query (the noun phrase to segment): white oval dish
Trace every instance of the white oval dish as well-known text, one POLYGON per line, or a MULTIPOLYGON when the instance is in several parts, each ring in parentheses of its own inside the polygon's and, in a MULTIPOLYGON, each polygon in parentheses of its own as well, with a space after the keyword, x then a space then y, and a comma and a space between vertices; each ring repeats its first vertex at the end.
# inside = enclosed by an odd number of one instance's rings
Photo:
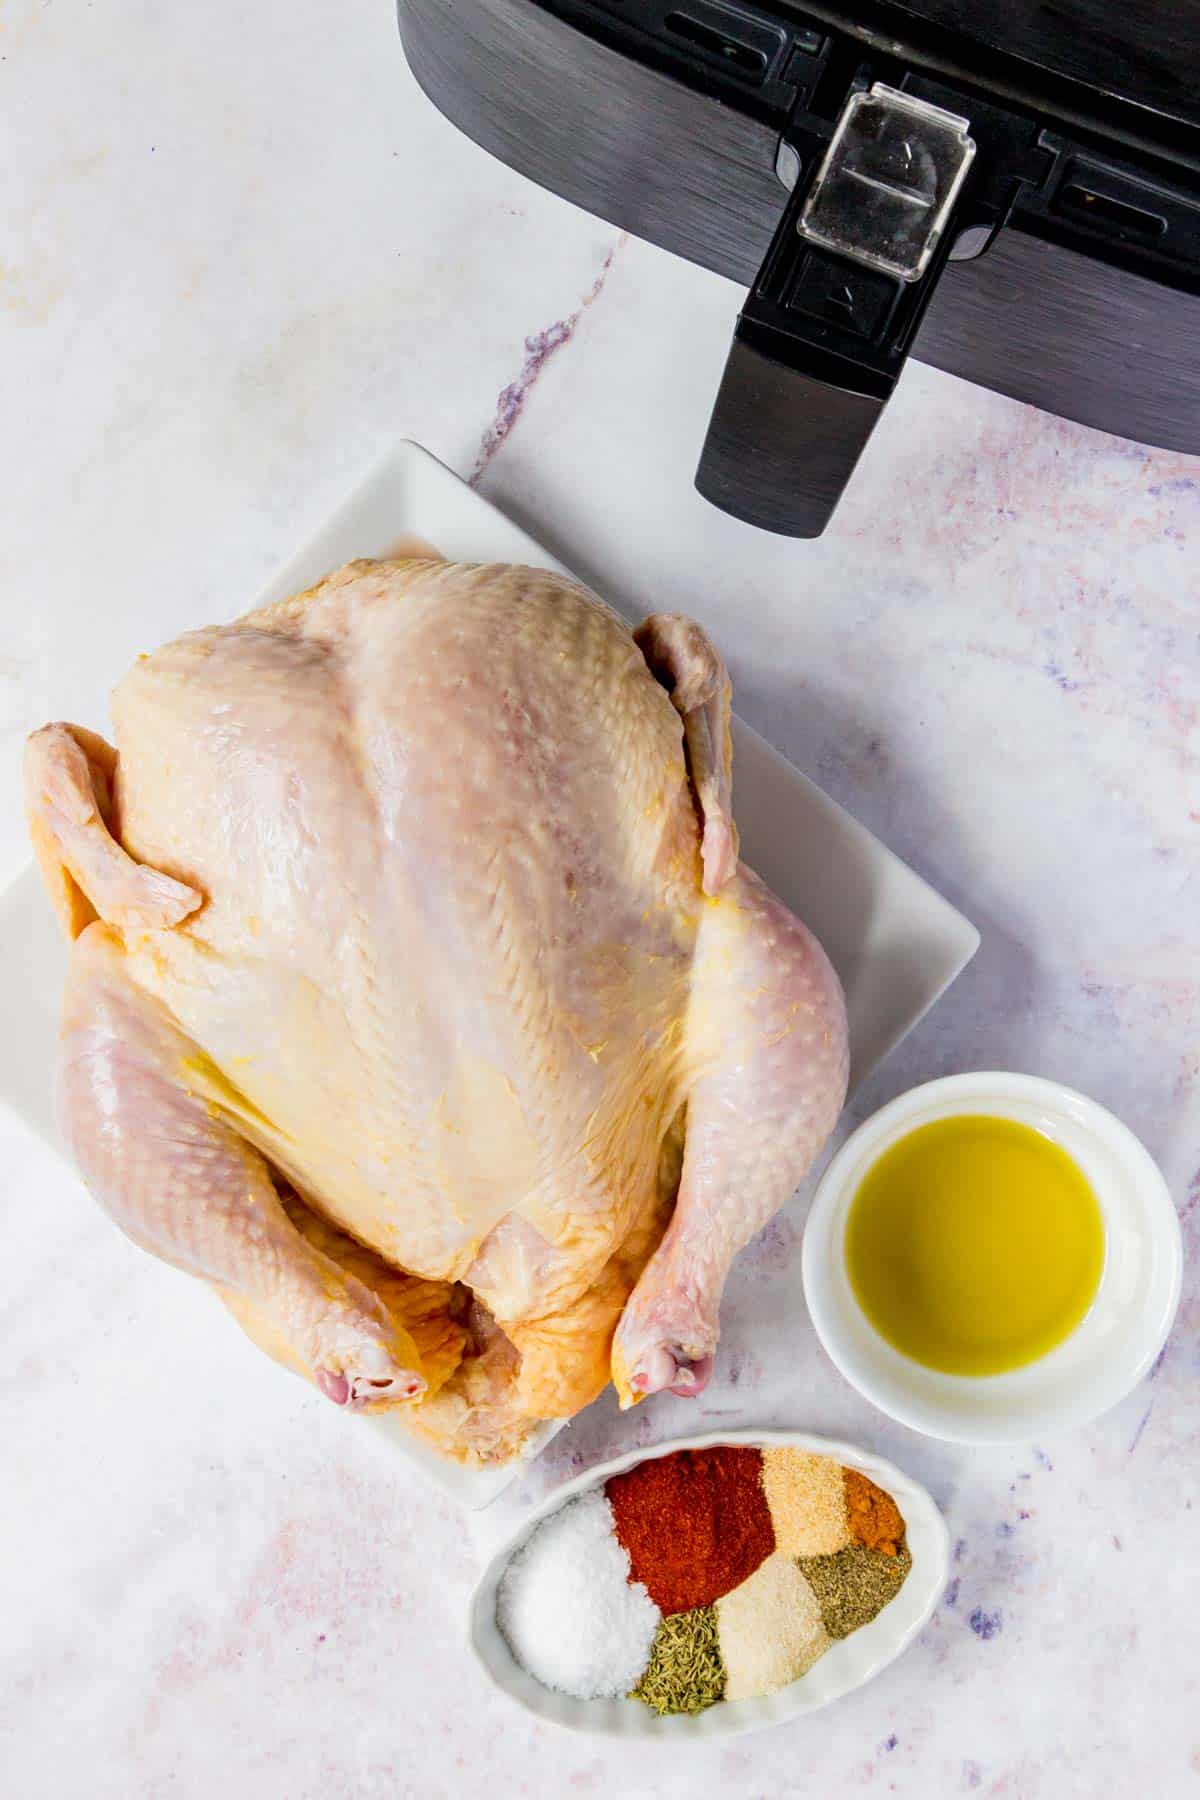
POLYGON ((637 1450, 595 1467, 557 1488, 490 1559, 474 1591, 469 1611, 469 1639, 473 1652, 494 1684, 526 1710, 565 1728, 606 1736, 683 1742, 733 1735, 776 1724, 812 1712, 864 1684, 900 1654, 929 1619, 945 1586, 948 1569, 948 1532, 940 1513, 925 1489, 884 1460, 840 1442, 792 1431, 716 1432, 637 1450), (626 1699, 581 1701, 542 1686, 516 1662, 496 1623, 497 1590, 507 1564, 540 1522, 570 1500, 642 1462, 679 1450, 708 1448, 720 1445, 789 1446, 830 1457, 864 1474, 895 1498, 904 1521, 913 1567, 898 1594, 871 1623, 834 1644, 805 1675, 772 1695, 717 1704, 698 1714, 660 1717, 644 1704, 626 1699))
POLYGON ((875 1406, 911 1428, 944 1440, 976 1444, 1026 1440, 1086 1423, 1114 1405, 1147 1373, 1170 1331, 1180 1295, 1183 1248, 1178 1218, 1163 1176, 1142 1144, 1118 1119, 1087 1097, 1047 1080, 1018 1073, 969 1073, 937 1080, 901 1095, 858 1128, 834 1158, 818 1186, 806 1226, 801 1262, 808 1309, 822 1346, 843 1375, 875 1406), (1055 1350, 1021 1368, 996 1376, 956 1376, 927 1368, 900 1353, 878 1333, 859 1307, 846 1270, 844 1240, 849 1207, 867 1170, 898 1140, 932 1121, 967 1114, 1003 1116, 1041 1131, 1062 1147, 1086 1174, 1102 1211, 1106 1243, 1100 1286, 1085 1318, 1055 1350))

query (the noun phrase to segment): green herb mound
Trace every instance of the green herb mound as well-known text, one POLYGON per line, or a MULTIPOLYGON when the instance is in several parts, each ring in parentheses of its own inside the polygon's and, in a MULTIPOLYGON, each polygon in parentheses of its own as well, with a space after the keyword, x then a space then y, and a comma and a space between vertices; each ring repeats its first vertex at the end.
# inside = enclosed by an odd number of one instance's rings
POLYGON ((651 1706, 658 1714, 697 1713, 723 1699, 726 1677, 719 1650, 715 1606, 709 1605, 665 1616, 659 1624, 646 1671, 631 1696, 651 1706))
POLYGON ((816 1596, 825 1629, 832 1639, 842 1639, 869 1623, 895 1597, 911 1569, 911 1556, 903 1542, 894 1557, 862 1544, 853 1544, 832 1555, 797 1559, 816 1596))

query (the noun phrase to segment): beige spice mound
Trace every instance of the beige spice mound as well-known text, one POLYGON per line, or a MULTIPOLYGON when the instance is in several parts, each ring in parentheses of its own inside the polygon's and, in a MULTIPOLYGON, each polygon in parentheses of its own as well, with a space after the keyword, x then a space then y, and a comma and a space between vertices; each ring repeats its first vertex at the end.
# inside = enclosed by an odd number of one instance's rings
POLYGON ((835 1554, 851 1541, 843 1466, 833 1459, 796 1448, 773 1446, 762 1451, 762 1481, 774 1527, 777 1550, 788 1557, 809 1557, 835 1554))
POLYGON ((795 1562, 776 1550, 746 1581, 716 1602, 718 1644, 726 1675, 724 1699, 733 1701, 771 1693, 806 1673, 832 1644, 822 1622, 820 1606, 812 1588, 795 1562))

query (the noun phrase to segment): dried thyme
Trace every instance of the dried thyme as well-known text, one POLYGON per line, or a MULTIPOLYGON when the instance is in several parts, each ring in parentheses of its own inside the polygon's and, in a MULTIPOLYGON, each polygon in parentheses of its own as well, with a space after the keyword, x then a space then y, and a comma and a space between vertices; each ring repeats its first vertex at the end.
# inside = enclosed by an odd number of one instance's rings
POLYGON ((659 1714, 696 1713, 724 1698, 725 1672, 719 1655, 715 1606, 709 1605, 665 1616, 657 1628, 647 1669, 631 1695, 652 1707, 659 1714))

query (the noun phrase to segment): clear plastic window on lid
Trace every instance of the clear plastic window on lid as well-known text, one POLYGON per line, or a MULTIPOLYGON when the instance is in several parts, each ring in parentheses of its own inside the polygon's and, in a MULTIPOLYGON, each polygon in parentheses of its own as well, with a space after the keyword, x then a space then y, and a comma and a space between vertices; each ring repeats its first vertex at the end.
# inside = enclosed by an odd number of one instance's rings
POLYGON ((854 94, 847 103, 798 223, 800 235, 833 251, 907 282, 918 280, 927 267, 948 220, 976 151, 967 119, 877 82, 870 91, 854 94))

